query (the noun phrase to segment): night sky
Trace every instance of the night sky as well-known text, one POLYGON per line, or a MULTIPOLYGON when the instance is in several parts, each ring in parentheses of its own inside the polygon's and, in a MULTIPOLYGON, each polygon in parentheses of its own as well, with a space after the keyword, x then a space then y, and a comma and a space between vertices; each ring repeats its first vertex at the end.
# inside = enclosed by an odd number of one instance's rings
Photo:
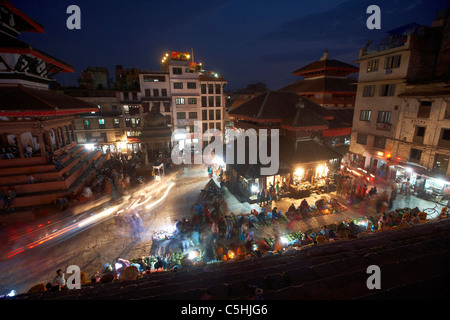
POLYGON ((436 11, 450 5, 450 0, 307 0, 236 0, 226 1, 204 0, 132 0, 128 1, 72 0, 9 0, 18 8, 45 27, 45 34, 24 33, 19 36, 21 40, 73 66, 76 71, 72 74, 61 74, 55 78, 63 85, 76 85, 80 72, 89 66, 108 67, 112 79, 116 65, 121 65, 125 68, 138 68, 146 70, 159 70, 161 57, 165 51, 193 51, 196 62, 202 62, 203 66, 224 76, 228 82, 227 89, 232 90, 243 88, 252 83, 263 82, 271 89, 275 90, 301 79, 292 75, 292 71, 319 59, 327 47, 330 59, 336 59, 351 63, 358 58, 359 49, 370 39, 378 38, 388 30, 413 22, 431 26, 436 11), (377 4, 381 10, 381 30, 369 30, 366 26, 367 15, 366 10, 370 4, 377 4), (66 26, 67 6, 77 4, 81 10, 81 30, 69 30, 66 26))

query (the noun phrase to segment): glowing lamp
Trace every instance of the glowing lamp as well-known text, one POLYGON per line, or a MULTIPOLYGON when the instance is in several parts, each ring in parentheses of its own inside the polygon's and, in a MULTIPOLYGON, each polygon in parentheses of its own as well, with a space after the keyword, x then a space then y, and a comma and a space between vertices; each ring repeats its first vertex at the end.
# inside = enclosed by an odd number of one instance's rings
POLYGON ((304 174, 304 169, 300 168, 297 168, 295 172, 293 173, 296 175, 302 177, 304 174))
POLYGON ((190 252, 189 253, 188 257, 191 261, 192 260, 198 257, 199 254, 198 251, 194 250, 190 252))

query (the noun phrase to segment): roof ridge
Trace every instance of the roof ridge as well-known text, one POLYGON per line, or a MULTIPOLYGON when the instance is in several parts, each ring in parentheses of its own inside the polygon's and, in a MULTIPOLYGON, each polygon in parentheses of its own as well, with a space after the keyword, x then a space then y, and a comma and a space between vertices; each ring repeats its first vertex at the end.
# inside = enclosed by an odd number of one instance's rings
POLYGON ((269 95, 271 91, 270 90, 266 92, 266 96, 265 96, 260 108, 256 116, 258 119, 261 116, 264 109, 266 105, 269 95))

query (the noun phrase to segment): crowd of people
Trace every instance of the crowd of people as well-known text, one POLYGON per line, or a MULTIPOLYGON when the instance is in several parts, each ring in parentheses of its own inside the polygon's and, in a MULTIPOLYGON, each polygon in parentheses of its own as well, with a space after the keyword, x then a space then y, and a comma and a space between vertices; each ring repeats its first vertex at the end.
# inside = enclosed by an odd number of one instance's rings
MULTIPOLYGON (((335 197, 328 201, 322 198, 311 204, 304 198, 298 206, 292 204, 286 212, 274 207, 269 211, 264 208, 243 214, 228 213, 223 189, 214 183, 209 183, 201 192, 189 216, 180 220, 174 220, 173 232, 159 239, 154 239, 152 245, 159 246, 170 240, 172 246, 169 251, 154 251, 144 258, 130 260, 118 259, 106 265, 101 272, 90 278, 95 282, 102 282, 116 278, 128 267, 134 266, 140 274, 148 274, 155 271, 188 268, 194 264, 202 264, 223 261, 245 259, 279 253, 291 248, 313 245, 341 239, 353 239, 363 232, 399 227, 407 227, 421 222, 417 208, 401 214, 397 211, 387 212, 398 193, 398 188, 396 184, 380 192, 376 186, 368 187, 366 180, 348 175, 342 175, 336 180, 337 196, 344 198, 347 204, 360 204, 361 218, 365 222, 343 221, 334 225, 326 225, 303 233, 290 242, 283 241, 283 236, 275 226, 274 230, 273 241, 267 241, 256 234, 259 225, 269 220, 290 222, 294 220, 311 218, 313 212, 329 211, 334 212, 344 209, 335 197), (376 217, 367 217, 367 208, 370 203, 374 205, 378 214, 376 217)), ((111 192, 122 193, 131 179, 136 179, 135 170, 136 162, 119 154, 108 160, 99 172, 93 189, 103 192, 108 188, 104 181, 109 181, 111 192)), ((283 190, 278 183, 274 186, 270 185, 258 193, 258 201, 261 207, 276 199, 283 190)), ((142 233, 142 219, 138 212, 133 212, 122 219, 118 219, 118 224, 130 226, 132 230, 138 234, 142 233)))
POLYGON ((275 186, 271 183, 268 184, 270 185, 266 188, 260 188, 260 189, 257 194, 257 202, 260 206, 264 206, 270 203, 274 200, 279 200, 283 193, 287 192, 287 186, 284 182, 280 185, 279 181, 275 181, 275 186))

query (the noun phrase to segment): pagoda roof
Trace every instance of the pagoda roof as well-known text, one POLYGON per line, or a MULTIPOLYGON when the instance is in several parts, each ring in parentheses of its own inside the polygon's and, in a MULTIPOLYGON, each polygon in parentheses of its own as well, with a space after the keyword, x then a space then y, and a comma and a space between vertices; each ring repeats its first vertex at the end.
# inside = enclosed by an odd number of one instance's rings
POLYGON ((301 76, 307 73, 315 71, 328 70, 344 70, 350 73, 354 73, 359 71, 358 67, 348 64, 338 60, 332 59, 322 59, 317 61, 316 61, 294 71, 292 75, 297 75, 301 76))
POLYGON ((325 76, 320 78, 310 79, 305 79, 298 81, 280 89, 279 91, 287 91, 301 93, 326 92, 334 92, 338 93, 342 92, 355 93, 357 88, 355 84, 355 80, 347 78, 343 78, 329 77, 325 76))
POLYGON ((292 130, 296 130, 302 128, 326 129, 329 125, 328 121, 334 118, 333 114, 325 108, 310 100, 302 97, 295 93, 291 92, 269 91, 264 94, 259 95, 243 103, 230 111, 229 116, 259 122, 280 122, 282 127, 292 130))
POLYGON ((29 17, 24 13, 13 5, 7 0, 0 0, 0 6, 5 8, 12 12, 15 16, 14 20, 15 24, 15 29, 20 32, 24 31, 25 32, 31 32, 44 33, 44 27, 40 24, 29 17))
POLYGON ((5 86, 0 86, 0 116, 10 117, 29 116, 41 116, 62 115, 75 114, 98 111, 98 106, 76 98, 55 91, 26 87, 22 85, 9 85, 5 86))
POLYGON ((66 63, 48 54, 43 52, 16 38, 0 33, 0 53, 24 54, 28 54, 52 64, 56 67, 60 68, 61 72, 69 72, 73 73, 74 71, 73 67, 66 63))

